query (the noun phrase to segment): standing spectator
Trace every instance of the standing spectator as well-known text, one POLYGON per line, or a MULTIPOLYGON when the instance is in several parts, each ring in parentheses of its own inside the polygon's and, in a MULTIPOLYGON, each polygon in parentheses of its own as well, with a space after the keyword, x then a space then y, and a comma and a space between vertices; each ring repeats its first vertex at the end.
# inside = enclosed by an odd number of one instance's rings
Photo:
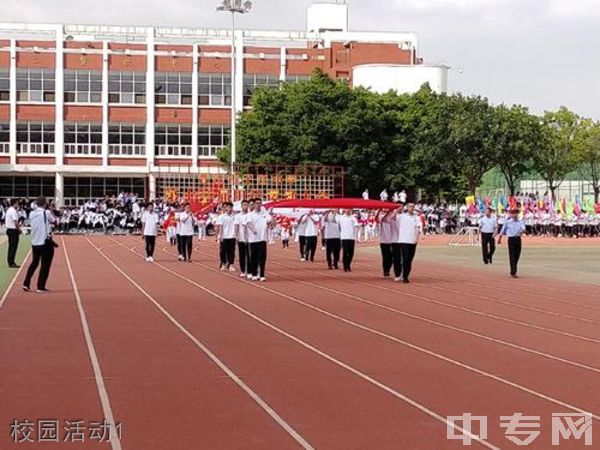
POLYGON ((19 243, 19 236, 21 233, 18 214, 19 204, 18 200, 13 199, 10 206, 6 212, 5 222, 6 228, 6 232, 8 239, 7 263, 10 268, 19 268, 15 260, 19 243))
POLYGON ((365 200, 369 200, 369 190, 367 189, 366 188, 362 194, 362 198, 365 200))
POLYGON ((147 208, 142 217, 143 237, 146 244, 146 262, 152 262, 154 261, 153 257, 155 248, 157 232, 158 232, 159 220, 158 214, 154 210, 154 206, 151 202, 147 207, 147 208))
POLYGON ((389 198, 388 194, 387 189, 384 189, 380 194, 380 200, 383 202, 387 202, 388 198, 389 198))
POLYGON ((52 239, 50 225, 55 223, 56 219, 50 212, 46 210, 47 202, 46 198, 42 196, 37 198, 35 209, 31 211, 29 218, 30 222, 31 230, 32 260, 25 277, 23 285, 23 290, 30 291, 30 286, 31 280, 41 261, 41 266, 37 283, 37 293, 44 293, 48 292, 46 285, 49 275, 56 245, 52 239))
POLYGON ((399 203, 403 204, 403 205, 405 204, 407 199, 407 195, 405 191, 406 190, 402 190, 399 195, 399 203))

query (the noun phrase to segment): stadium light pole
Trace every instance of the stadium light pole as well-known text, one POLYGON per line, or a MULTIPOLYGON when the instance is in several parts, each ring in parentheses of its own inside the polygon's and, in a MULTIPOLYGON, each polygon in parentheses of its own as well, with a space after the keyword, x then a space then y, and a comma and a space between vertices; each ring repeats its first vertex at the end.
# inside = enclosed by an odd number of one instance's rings
POLYGON ((253 3, 249 0, 222 0, 222 4, 217 7, 217 12, 226 12, 231 13, 232 20, 231 35, 231 124, 230 155, 231 189, 231 201, 234 202, 235 187, 234 176, 235 172, 236 152, 236 121, 237 117, 236 112, 236 60, 235 25, 235 17, 236 13, 241 14, 246 14, 252 9, 253 3))

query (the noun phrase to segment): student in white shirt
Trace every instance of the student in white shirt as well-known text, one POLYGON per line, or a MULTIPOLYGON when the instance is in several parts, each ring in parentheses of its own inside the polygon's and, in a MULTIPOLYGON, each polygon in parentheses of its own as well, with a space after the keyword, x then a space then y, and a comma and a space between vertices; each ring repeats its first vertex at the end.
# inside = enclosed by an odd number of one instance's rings
POLYGON ((493 209, 487 206, 485 215, 480 220, 479 226, 481 234, 482 254, 484 264, 492 264, 492 261, 495 250, 495 238, 498 226, 496 217, 493 213, 493 209))
POLYGON ((273 226, 273 221, 271 215, 267 212, 262 210, 262 199, 254 199, 254 210, 248 216, 247 226, 248 234, 248 242, 250 247, 251 271, 253 281, 266 281, 265 273, 267 254, 267 246, 268 232, 269 228, 273 226))
POLYGON ((222 203, 223 213, 219 218, 217 224, 217 241, 219 242, 220 246, 221 270, 235 271, 234 263, 235 259, 235 250, 236 236, 235 219, 233 215, 233 204, 229 202, 222 203))
POLYGON ((382 264, 384 277, 389 277, 393 262, 393 244, 396 238, 396 232, 395 234, 396 227, 394 222, 390 219, 395 211, 391 210, 384 213, 378 213, 376 217, 379 222, 379 228, 380 248, 382 259, 382 264))
POLYGON ((147 208, 142 217, 143 237, 146 244, 146 262, 154 262, 153 258, 158 230, 159 220, 158 214, 154 210, 154 206, 151 202, 147 207, 147 208))
POLYGON ((316 250, 318 240, 319 226, 319 218, 317 214, 315 214, 313 210, 310 210, 308 214, 303 217, 305 225, 306 246, 304 260, 313 262, 316 250))
POLYGON ((19 243, 19 236, 21 233, 19 222, 19 214, 18 216, 19 204, 17 199, 13 199, 10 206, 6 212, 5 219, 6 232, 8 240, 8 244, 7 261, 9 268, 19 268, 15 260, 19 243))
POLYGON ((47 203, 46 198, 42 196, 36 200, 36 208, 31 211, 29 218, 31 229, 32 260, 23 283, 23 290, 29 291, 31 280, 41 261, 40 272, 38 278, 36 292, 41 293, 48 292, 46 285, 49 275, 56 245, 51 237, 51 230, 50 226, 57 221, 50 211, 45 210, 47 203))
POLYGON ((351 266, 354 254, 356 237, 359 226, 359 224, 356 218, 352 213, 352 209, 346 209, 343 214, 338 217, 340 228, 340 236, 343 253, 342 257, 343 263, 344 272, 351 272, 351 266))
POLYGON ((299 246, 301 261, 305 261, 306 243, 306 223, 305 219, 306 215, 303 215, 299 218, 296 233, 298 237, 299 246))
POLYGON ((325 240, 327 264, 329 270, 335 269, 339 269, 338 263, 339 263, 341 247, 341 240, 339 216, 334 210, 326 212, 323 218, 323 235, 325 240))
MULTIPOLYGON (((401 257, 402 275, 402 283, 409 283, 409 278, 412 267, 412 262, 414 258, 421 228, 421 224, 419 216, 414 213, 415 207, 414 203, 408 203, 406 212, 398 215, 396 219, 398 230, 398 240, 401 257)), ((400 281, 400 276, 396 275, 395 281, 400 281)))
POLYGON ((237 240, 240 270, 240 277, 251 277, 249 270, 250 265, 249 248, 247 240, 247 224, 249 209, 249 205, 247 200, 242 200, 241 205, 241 213, 235 216, 234 222, 235 228, 235 235, 237 240))
POLYGON ((181 240, 181 251, 182 260, 185 261, 191 262, 191 259, 193 244, 194 227, 195 219, 191 210, 191 205, 186 204, 183 212, 180 214, 179 219, 180 228, 179 232, 181 240))

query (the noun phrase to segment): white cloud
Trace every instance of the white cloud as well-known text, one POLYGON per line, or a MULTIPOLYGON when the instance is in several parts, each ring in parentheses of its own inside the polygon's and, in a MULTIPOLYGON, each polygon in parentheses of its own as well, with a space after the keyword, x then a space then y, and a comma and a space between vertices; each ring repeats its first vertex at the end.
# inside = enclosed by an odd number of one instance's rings
POLYGON ((600 17, 600 0, 549 0, 548 10, 549 14, 558 17, 581 18, 595 18, 600 17))

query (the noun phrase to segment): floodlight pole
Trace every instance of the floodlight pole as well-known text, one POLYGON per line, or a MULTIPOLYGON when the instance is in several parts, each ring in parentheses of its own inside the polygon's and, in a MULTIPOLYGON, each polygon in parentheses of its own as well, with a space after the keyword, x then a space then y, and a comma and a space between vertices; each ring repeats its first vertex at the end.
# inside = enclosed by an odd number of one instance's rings
POLYGON ((230 166, 231 188, 231 197, 230 201, 233 202, 235 194, 235 173, 236 151, 236 121, 237 117, 236 112, 236 58, 235 25, 235 10, 231 10, 232 23, 231 34, 232 34, 231 55, 231 104, 231 127, 230 150, 230 166))

